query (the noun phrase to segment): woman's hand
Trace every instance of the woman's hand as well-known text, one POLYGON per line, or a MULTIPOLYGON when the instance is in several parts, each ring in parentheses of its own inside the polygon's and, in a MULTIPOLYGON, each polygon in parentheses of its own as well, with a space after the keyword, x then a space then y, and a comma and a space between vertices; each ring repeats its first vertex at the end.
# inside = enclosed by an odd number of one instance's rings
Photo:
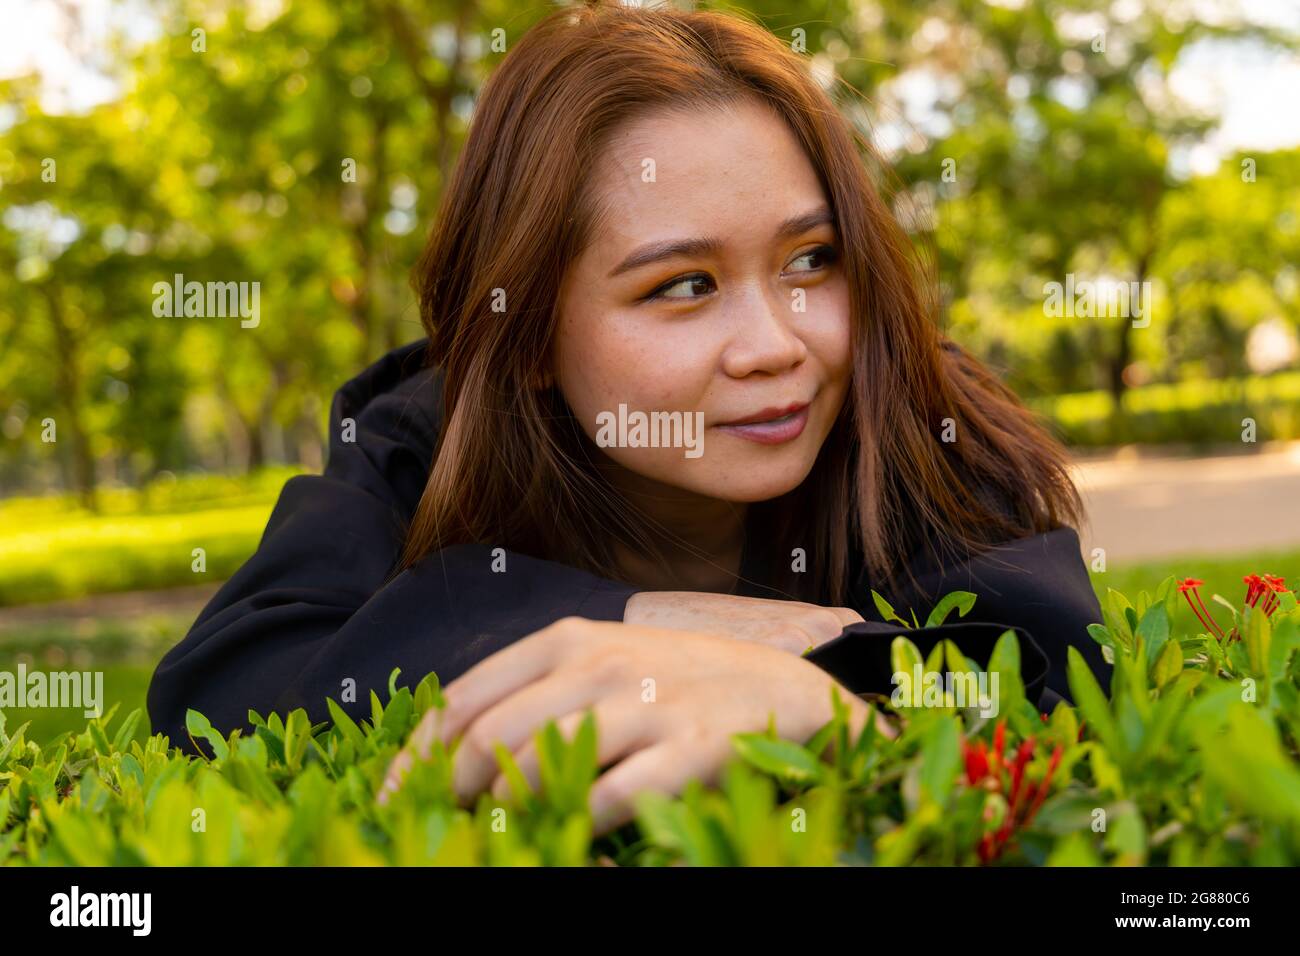
POLYGON ((624 618, 625 623, 706 633, 759 643, 798 655, 839 636, 846 625, 863 622, 862 616, 852 609, 840 607, 826 607, 801 602, 765 599, 702 592, 672 591, 660 592, 648 591, 635 593, 626 604, 624 618))
MULTIPOLYGON (((414 754, 427 760, 435 737, 449 746, 454 737, 463 736, 454 756, 453 786, 465 804, 486 788, 503 800, 510 791, 494 755, 494 743, 503 742, 534 789, 540 781, 534 735, 552 718, 565 739, 572 739, 588 709, 595 710, 599 767, 610 767, 594 782, 589 802, 598 835, 619 827, 635 816, 634 796, 645 789, 677 794, 691 777, 711 784, 734 753, 730 738, 734 733, 765 730, 771 712, 780 737, 805 742, 832 717, 831 689, 835 680, 810 662, 771 647, 705 634, 567 617, 482 661, 445 688, 446 707, 426 713, 403 751, 393 760, 378 799, 382 802, 397 788, 414 754)), ((872 709, 841 686, 854 736, 861 732, 872 709)), ((892 729, 880 718, 881 729, 892 735, 892 729)))

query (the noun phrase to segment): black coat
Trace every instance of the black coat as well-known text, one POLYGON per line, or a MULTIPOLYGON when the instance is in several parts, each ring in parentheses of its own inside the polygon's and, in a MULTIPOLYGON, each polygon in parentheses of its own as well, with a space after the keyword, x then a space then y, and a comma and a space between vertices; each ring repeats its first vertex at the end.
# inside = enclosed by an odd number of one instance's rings
MULTIPOLYGON (((148 709, 154 731, 190 750, 184 723, 186 708, 196 708, 224 732, 245 724, 249 708, 265 714, 305 706, 314 722, 326 719, 325 697, 340 698, 344 680, 355 680, 356 702, 342 705, 356 717, 368 716, 371 688, 385 701, 389 674, 397 666, 409 685, 435 670, 444 686, 492 653, 566 615, 618 622, 635 588, 545 560, 509 553, 507 574, 494 573, 488 545, 460 545, 434 554, 389 580, 430 468, 442 413, 439 371, 422 368, 424 341, 395 350, 340 388, 332 401, 329 460, 323 475, 299 475, 286 482, 255 554, 217 592, 186 635, 159 663, 148 691, 148 709), (355 441, 345 441, 344 419, 355 421, 355 441)), ((1018 631, 1026 691, 1045 710, 1067 694, 1066 645, 1076 645, 1106 687, 1110 671, 1085 626, 1103 620, 1073 529, 1063 528, 1006 544, 966 562, 939 568, 914 563, 921 584, 932 596, 963 588, 979 595, 970 614, 942 626, 908 632, 924 653, 946 636, 977 661, 986 662, 995 640, 1010 626, 1018 631)), ((866 620, 808 655, 854 693, 892 691, 888 637, 904 629, 881 621, 861 573, 850 603, 866 620)), ((889 594, 896 609, 914 607, 905 594, 889 594)))

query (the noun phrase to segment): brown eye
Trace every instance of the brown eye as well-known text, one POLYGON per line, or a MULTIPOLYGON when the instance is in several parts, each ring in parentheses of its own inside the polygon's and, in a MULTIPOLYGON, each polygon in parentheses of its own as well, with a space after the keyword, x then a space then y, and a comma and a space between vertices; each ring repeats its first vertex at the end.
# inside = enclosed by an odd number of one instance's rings
POLYGON ((793 271, 815 271, 833 264, 837 258, 837 251, 833 246, 823 245, 807 252, 793 260, 794 264, 803 260, 814 260, 815 264, 806 269, 797 269, 793 271))
POLYGON ((706 295, 713 290, 712 280, 708 275, 701 273, 675 279, 659 287, 646 298, 651 299, 688 299, 706 295), (691 291, 671 294, 673 290, 687 289, 691 291))

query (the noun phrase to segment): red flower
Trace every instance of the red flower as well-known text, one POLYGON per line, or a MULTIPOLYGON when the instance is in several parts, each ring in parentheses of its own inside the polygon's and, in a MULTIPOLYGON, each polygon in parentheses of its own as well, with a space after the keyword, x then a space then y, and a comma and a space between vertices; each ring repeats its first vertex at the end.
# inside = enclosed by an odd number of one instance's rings
MULTIPOLYGON (((1242 578, 1247 587, 1244 602, 1245 606, 1261 608, 1267 617, 1271 615, 1281 603, 1278 594, 1289 592, 1282 577, 1268 574, 1248 574, 1242 578)), ((1178 588, 1201 623, 1207 631, 1216 634, 1220 642, 1230 642, 1241 638, 1235 627, 1225 635, 1205 605, 1197 590, 1204 582, 1190 578, 1178 583, 1178 588)))
POLYGON ((975 785, 987 775, 989 768, 989 764, 985 744, 981 740, 977 748, 966 747, 964 757, 968 784, 975 785))
POLYGON ((1284 587, 1284 578, 1266 574, 1262 576, 1252 575, 1244 576, 1243 581, 1248 585, 1246 604, 1255 607, 1262 596, 1265 615, 1270 617, 1280 602, 1278 593, 1286 593, 1289 589, 1284 587))
POLYGON ((1206 630, 1217 635, 1220 642, 1224 641, 1226 636, 1206 607, 1197 589, 1205 583, 1198 579, 1188 578, 1178 584, 1178 589, 1184 596, 1192 610, 1206 630))
POLYGON ((1021 743, 1009 764, 1002 759, 1005 742, 1005 719, 995 727, 992 761, 983 740, 972 746, 963 740, 963 752, 968 783, 1001 795, 1009 808, 1000 827, 983 835, 977 847, 977 853, 982 863, 991 863, 1011 844, 1016 833, 1028 827, 1045 798, 1064 750, 1058 743, 1051 755, 1047 771, 1040 781, 1032 782, 1026 778, 1025 769, 1037 750, 1032 736, 1021 743))

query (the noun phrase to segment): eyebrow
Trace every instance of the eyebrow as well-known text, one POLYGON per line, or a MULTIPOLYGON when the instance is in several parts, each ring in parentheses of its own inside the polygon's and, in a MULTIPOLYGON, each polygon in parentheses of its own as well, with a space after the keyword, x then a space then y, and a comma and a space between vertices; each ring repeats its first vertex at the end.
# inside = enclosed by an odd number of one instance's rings
MULTIPOLYGON (((703 256, 716 253, 722 248, 722 241, 714 236, 659 241, 642 246, 632 252, 607 275, 612 278, 629 271, 676 256, 703 256)), ((782 239, 795 237, 819 225, 829 223, 834 225, 834 217, 829 207, 824 206, 789 218, 779 225, 775 233, 775 238, 782 239)))

